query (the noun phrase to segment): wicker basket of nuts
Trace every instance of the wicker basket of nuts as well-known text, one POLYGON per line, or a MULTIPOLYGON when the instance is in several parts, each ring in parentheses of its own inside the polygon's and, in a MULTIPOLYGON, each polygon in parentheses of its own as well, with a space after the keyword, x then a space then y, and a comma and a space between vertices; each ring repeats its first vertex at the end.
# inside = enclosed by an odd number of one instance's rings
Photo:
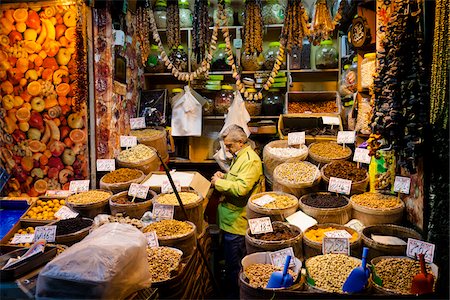
POLYGON ((305 194, 317 191, 321 178, 319 169, 314 165, 308 162, 302 161, 300 162, 289 163, 284 163, 276 167, 274 171, 274 176, 273 190, 285 192, 293 195, 297 197, 300 197, 305 194))
POLYGON ((331 176, 352 181, 350 194, 362 193, 366 192, 369 181, 369 177, 367 171, 361 168, 358 168, 356 163, 342 160, 334 161, 327 164, 321 168, 321 175, 322 179, 327 187, 331 176))
POLYGON ((318 142, 310 144, 308 148, 309 160, 316 164, 325 164, 329 163, 334 160, 346 160, 351 157, 352 152, 350 148, 341 146, 335 142, 318 142))
POLYGON ((66 201, 66 205, 76 211, 82 216, 89 218, 94 218, 99 214, 105 212, 107 209, 108 203, 112 195, 112 191, 98 190, 91 190, 84 192, 80 193, 69 196, 66 201))
POLYGON ((298 199, 294 196, 290 194, 283 192, 279 192, 276 191, 272 192, 267 192, 259 193, 252 195, 249 199, 247 206, 247 217, 250 219, 263 217, 268 216, 271 218, 271 221, 285 221, 287 217, 291 215, 297 211, 298 205, 298 199), (268 201, 258 202, 264 199, 268 199, 273 201, 266 203, 264 203, 268 201))
POLYGON ((100 189, 109 190, 115 194, 124 191, 128 190, 132 183, 140 183, 145 179, 145 174, 141 170, 125 168, 120 168, 105 175, 101 178, 99 183, 100 189))
POLYGON ((141 170, 145 174, 158 170, 160 166, 160 162, 157 156, 155 148, 146 146, 147 145, 139 144, 138 145, 120 152, 116 159, 118 166, 124 168, 129 168, 141 170))

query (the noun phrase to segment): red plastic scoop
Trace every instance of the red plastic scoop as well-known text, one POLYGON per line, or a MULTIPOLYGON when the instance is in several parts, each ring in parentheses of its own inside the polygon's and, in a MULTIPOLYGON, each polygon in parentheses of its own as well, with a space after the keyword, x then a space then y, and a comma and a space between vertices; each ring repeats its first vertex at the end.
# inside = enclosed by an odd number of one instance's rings
POLYGON ((416 294, 428 294, 433 292, 434 278, 433 274, 429 273, 427 273, 426 268, 424 257, 424 254, 419 254, 419 259, 421 271, 422 272, 414 276, 411 287, 411 293, 416 294))

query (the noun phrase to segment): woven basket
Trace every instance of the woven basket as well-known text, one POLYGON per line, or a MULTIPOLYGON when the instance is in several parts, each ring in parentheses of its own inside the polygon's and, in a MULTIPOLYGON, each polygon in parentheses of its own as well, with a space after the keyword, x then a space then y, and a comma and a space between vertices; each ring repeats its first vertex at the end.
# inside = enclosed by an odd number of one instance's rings
POLYGON ((154 151, 155 151, 154 155, 147 159, 138 161, 136 162, 127 162, 123 161, 118 158, 116 158, 119 167, 125 168, 129 168, 141 170, 144 174, 147 174, 153 171, 159 170, 160 166, 160 161, 156 154, 156 149, 152 147, 148 147, 150 148, 154 151))
MULTIPOLYGON (((367 172, 366 171, 366 176, 363 180, 355 182, 352 181, 350 195, 362 193, 366 192, 369 181, 369 176, 367 172)), ((324 169, 329 165, 327 164, 321 168, 321 177, 327 187, 330 179, 331 178, 327 177, 324 173, 324 169)))
POLYGON ((250 219, 264 217, 268 216, 273 221, 286 221, 286 218, 296 212, 298 207, 298 199, 294 196, 290 194, 282 192, 276 191, 268 192, 258 193, 251 196, 247 204, 247 218, 250 219), (283 195, 288 197, 292 199, 293 204, 289 207, 284 208, 274 209, 265 208, 254 203, 253 200, 269 194, 274 194, 283 195))
MULTIPOLYGON (((283 165, 279 165, 274 171, 274 176, 273 187, 272 187, 274 191, 279 191, 294 195, 298 198, 305 194, 316 192, 318 189, 318 185, 321 179, 319 168, 318 170, 316 166, 316 172, 314 181, 310 182, 298 183, 293 183, 286 180, 277 176, 277 168, 283 165)), ((311 163, 307 162, 302 163, 313 165, 311 163)))
POLYGON ((101 191, 109 193, 109 197, 99 202, 88 204, 77 204, 69 202, 69 200, 66 201, 66 205, 80 214, 81 216, 94 219, 98 214, 100 214, 108 211, 107 210, 108 203, 112 195, 112 191, 100 190, 100 189, 97 191, 101 191))
MULTIPOLYGON (((313 194, 309 194, 301 197, 299 203, 300 209, 308 215, 316 219, 319 224, 326 223, 346 224, 351 218, 352 214, 352 205, 347 197, 344 198, 347 200, 347 204, 341 207, 333 208, 321 208, 310 206, 302 202, 309 198, 313 194)), ((328 193, 319 193, 322 194, 330 194, 328 193)))
MULTIPOLYGON (((165 162, 168 158, 167 135, 166 130, 162 127, 153 127, 150 129, 153 129, 158 131, 161 133, 154 135, 150 136, 138 137, 137 139, 140 144, 143 144, 147 146, 152 147, 157 150, 161 157, 165 162)), ((138 130, 134 130, 130 132, 130 135, 135 135, 134 133, 138 130)))
POLYGON ((129 191, 124 191, 112 196, 109 202, 111 213, 113 215, 120 213, 131 218, 140 219, 146 211, 148 211, 152 205, 152 200, 156 195, 155 191, 149 190, 146 200, 141 202, 137 202, 126 204, 120 204, 115 202, 116 199, 123 197, 127 197, 131 200, 133 197, 127 195, 129 191))
MULTIPOLYGON (((350 148, 346 147, 345 148, 348 153, 347 154, 337 158, 331 158, 320 156, 310 151, 311 147, 318 143, 313 143, 309 145, 308 150, 309 159, 314 163, 317 164, 327 164, 334 160, 346 160, 350 158, 352 154, 352 152, 350 148)), ((338 143, 334 142, 330 141, 329 143, 337 144, 338 143)))
POLYGON ((100 180, 99 185, 100 189, 112 191, 115 195, 116 194, 123 191, 127 191, 132 183, 140 183, 145 179, 146 175, 140 170, 137 170, 142 174, 138 178, 124 182, 114 183, 105 183, 103 180, 106 175, 103 176, 100 180))

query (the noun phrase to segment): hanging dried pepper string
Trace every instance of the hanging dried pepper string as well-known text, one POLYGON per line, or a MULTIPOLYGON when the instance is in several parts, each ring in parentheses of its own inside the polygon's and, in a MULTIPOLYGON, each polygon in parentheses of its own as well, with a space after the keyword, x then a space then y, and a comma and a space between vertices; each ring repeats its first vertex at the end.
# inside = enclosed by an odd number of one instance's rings
POLYGON ((150 26, 149 21, 149 16, 150 6, 146 7, 139 7, 136 14, 138 27, 137 28, 137 38, 138 38, 141 51, 142 64, 145 65, 149 56, 151 49, 149 38, 149 30, 150 26))
POLYGON ((86 8, 83 0, 78 0, 77 6, 78 22, 77 20, 76 31, 77 42, 76 49, 76 61, 77 71, 75 83, 74 96, 75 103, 74 110, 76 112, 83 110, 83 105, 85 105, 88 98, 88 94, 87 90, 88 82, 87 78, 86 47, 87 47, 85 38, 86 34, 86 8))
POLYGON ((208 4, 208 0, 195 0, 193 22, 193 51, 196 58, 198 64, 202 61, 205 55, 205 52, 208 46, 208 42, 210 38, 209 33, 209 27, 208 4))
POLYGON ((169 49, 177 48, 181 42, 181 35, 179 23, 179 13, 178 0, 168 0, 167 5, 166 11, 167 17, 167 42, 169 49))
POLYGON ((302 41, 304 37, 310 35, 310 25, 308 22, 308 16, 300 0, 289 0, 285 12, 285 17, 281 35, 280 43, 286 46, 286 52, 291 53, 292 48, 295 46, 302 48, 302 41))

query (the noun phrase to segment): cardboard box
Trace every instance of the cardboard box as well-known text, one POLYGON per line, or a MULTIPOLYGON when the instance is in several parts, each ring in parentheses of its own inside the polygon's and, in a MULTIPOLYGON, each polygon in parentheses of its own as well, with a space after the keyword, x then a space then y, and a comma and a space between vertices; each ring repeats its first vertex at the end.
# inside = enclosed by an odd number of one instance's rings
MULTIPOLYGON (((178 177, 180 180, 182 190, 190 188, 196 191, 201 194, 204 199, 207 198, 208 192, 211 186, 210 182, 198 172, 194 171, 185 171, 181 172, 173 172, 176 174, 172 174, 175 181, 178 177)), ((141 183, 142 185, 146 185, 150 187, 154 191, 161 194, 161 184, 163 180, 168 180, 165 172, 150 172, 141 183)))

